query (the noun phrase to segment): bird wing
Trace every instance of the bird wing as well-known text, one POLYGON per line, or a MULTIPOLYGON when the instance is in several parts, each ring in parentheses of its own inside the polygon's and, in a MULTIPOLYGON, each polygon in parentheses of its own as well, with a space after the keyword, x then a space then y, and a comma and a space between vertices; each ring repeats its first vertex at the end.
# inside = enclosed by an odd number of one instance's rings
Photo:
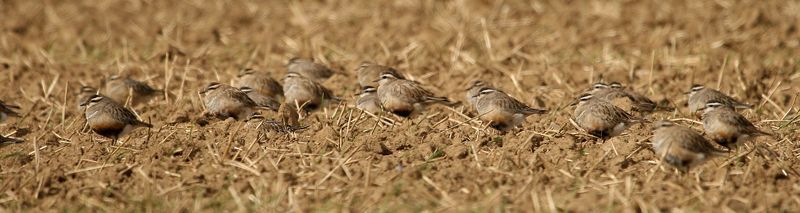
POLYGON ((142 82, 137 81, 132 79, 127 79, 126 78, 125 83, 137 93, 144 94, 153 94, 157 92, 159 91, 142 82))
POLYGON ((115 114, 115 116, 119 118, 119 120, 126 124, 133 125, 152 127, 152 125, 148 123, 138 120, 137 116, 131 111, 128 109, 118 104, 109 102, 107 106, 110 110, 111 112, 115 114))
POLYGON ((526 115, 544 113, 546 110, 532 108, 516 99, 504 93, 500 94, 504 96, 497 99, 495 104, 496 104, 503 108, 512 109, 526 115))
POLYGON ((684 148, 690 151, 697 153, 712 154, 716 153, 720 153, 724 152, 715 147, 707 140, 701 135, 695 131, 687 127, 679 127, 683 128, 685 133, 681 134, 675 134, 674 137, 683 137, 678 139, 684 142, 684 148))

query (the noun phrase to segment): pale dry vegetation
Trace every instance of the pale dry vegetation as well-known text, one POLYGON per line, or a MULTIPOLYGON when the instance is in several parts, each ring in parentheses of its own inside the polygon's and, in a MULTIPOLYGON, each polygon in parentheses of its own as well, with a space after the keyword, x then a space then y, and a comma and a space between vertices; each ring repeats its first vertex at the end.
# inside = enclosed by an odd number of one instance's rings
POLYGON ((0 124, 0 133, 25 139, 23 143, 5 144, 0 148, 0 207, 4 211, 48 210, 77 211, 122 209, 126 211, 314 210, 395 211, 443 210, 448 211, 577 211, 658 210, 719 211, 741 210, 770 211, 800 209, 800 150, 797 117, 797 95, 800 91, 800 4, 796 1, 696 1, 558 0, 528 1, 233 1, 2 0, 0 8, 0 99, 22 106, 23 117, 0 124), (669 100, 679 111, 651 114, 649 119, 686 118, 682 124, 697 127, 685 110, 685 93, 692 83, 706 84, 757 106, 744 114, 775 137, 757 139, 760 149, 741 157, 718 158, 683 175, 660 163, 649 148, 649 124, 633 127, 628 133, 596 145, 567 122, 573 111, 566 105, 592 83, 601 80, 622 82, 656 100, 669 100), (338 75, 323 83, 348 102, 316 112, 301 122, 309 128, 292 134, 260 131, 258 122, 220 121, 201 127, 189 121, 203 111, 196 91, 211 81, 229 82, 240 68, 251 67, 270 71, 276 79, 285 73, 284 62, 292 56, 310 57, 351 75, 338 75), (462 100, 469 80, 488 80, 529 105, 551 109, 549 114, 529 117, 524 128, 503 135, 484 127, 466 107, 433 107, 423 115, 388 125, 351 107, 357 88, 352 70, 365 59, 395 67, 439 94, 462 100), (130 74, 170 93, 135 110, 155 128, 138 130, 118 144, 81 130, 84 124, 74 96, 81 84, 98 86, 103 78, 116 73, 130 74))

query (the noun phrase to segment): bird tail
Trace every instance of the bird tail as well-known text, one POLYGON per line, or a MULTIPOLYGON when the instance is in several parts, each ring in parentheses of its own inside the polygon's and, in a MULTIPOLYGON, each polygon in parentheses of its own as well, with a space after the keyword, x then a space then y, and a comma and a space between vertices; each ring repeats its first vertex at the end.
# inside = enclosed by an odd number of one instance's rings
POLYGON ((437 103, 452 107, 457 105, 461 103, 460 101, 453 102, 446 97, 427 97, 426 100, 426 102, 433 103, 437 103))
POLYGON ((549 111, 545 109, 527 108, 523 110, 523 114, 529 115, 534 114, 544 114, 548 112, 549 111))

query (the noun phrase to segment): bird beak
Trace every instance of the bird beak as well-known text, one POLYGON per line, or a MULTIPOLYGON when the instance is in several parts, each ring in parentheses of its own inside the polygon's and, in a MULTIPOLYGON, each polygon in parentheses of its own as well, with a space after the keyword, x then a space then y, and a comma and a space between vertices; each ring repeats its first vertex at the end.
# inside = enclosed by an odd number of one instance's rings
POLYGON ((88 105, 88 101, 83 101, 85 102, 81 102, 79 105, 79 106, 83 106, 81 107, 88 105))

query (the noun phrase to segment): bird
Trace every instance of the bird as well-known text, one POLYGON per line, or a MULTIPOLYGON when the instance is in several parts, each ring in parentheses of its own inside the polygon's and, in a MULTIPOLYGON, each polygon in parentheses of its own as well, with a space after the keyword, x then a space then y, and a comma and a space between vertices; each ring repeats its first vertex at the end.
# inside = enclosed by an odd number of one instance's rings
POLYGON ((396 76, 400 79, 405 79, 405 77, 393 68, 386 66, 370 62, 362 62, 356 70, 358 83, 362 88, 369 87, 378 87, 378 83, 376 81, 380 79, 380 75, 385 72, 390 73, 396 76))
POLYGON ((315 81, 320 82, 326 80, 332 76, 335 72, 326 66, 318 63, 316 63, 309 59, 294 57, 289 60, 286 65, 287 69, 287 73, 297 73, 315 81))
POLYGON ((321 107, 326 103, 330 101, 338 102, 340 99, 334 95, 332 91, 326 88, 318 82, 298 73, 290 72, 285 75, 283 82, 283 89, 286 103, 293 104, 306 111, 312 111, 321 107))
POLYGON ((451 102, 447 97, 437 97, 431 92, 423 87, 418 83, 414 81, 399 78, 390 72, 384 72, 378 81, 379 85, 377 89, 377 95, 381 105, 384 110, 402 117, 409 117, 413 112, 422 110, 427 105, 437 103, 452 106, 458 104, 455 102, 451 102))
POLYGON ((718 101, 710 101, 703 109, 702 120, 705 133, 715 142, 729 149, 734 148, 743 143, 755 137, 761 136, 772 135, 768 133, 760 130, 742 115, 735 111, 730 105, 724 104, 718 101))
POLYGON ((730 106, 736 109, 747 109, 752 108, 752 105, 740 102, 733 98, 715 89, 707 88, 702 85, 692 85, 690 91, 686 94, 688 94, 688 106, 690 113, 698 117, 703 114, 701 108, 705 108, 707 103, 714 101, 730 106))
POLYGON ((470 85, 465 91, 466 96, 465 96, 470 105, 475 105, 476 98, 477 98, 481 90, 487 88, 495 88, 490 84, 482 80, 475 80, 471 81, 469 85, 470 85))
POLYGON ((629 90, 626 90, 619 82, 613 82, 609 84, 601 83, 596 83, 594 84, 590 93, 597 99, 603 99, 629 112, 641 112, 646 113, 653 112, 656 108, 656 103, 645 96, 629 90))
POLYGON ((474 106, 479 115, 479 119, 485 122, 489 122, 491 127, 504 132, 514 128, 522 124, 527 116, 534 114, 542 114, 548 111, 545 110, 532 108, 503 92, 493 88, 484 88, 474 97, 475 101, 474 106))
POLYGON ((241 69, 233 86, 238 88, 247 87, 251 88, 255 92, 262 95, 270 98, 273 100, 280 101, 283 97, 283 89, 279 82, 274 79, 265 73, 249 68, 241 69))
POLYGON ((112 139, 116 142, 120 138, 137 128, 142 127, 153 128, 151 124, 139 120, 133 112, 118 103, 113 101, 106 97, 99 95, 94 95, 82 104, 86 109, 84 114, 90 129, 99 135, 112 139))
POLYGON ((377 95, 377 88, 369 86, 365 86, 362 90, 358 95, 359 97, 356 102, 356 107, 364 111, 374 114, 378 114, 383 111, 380 105, 377 95))
POLYGON ((670 165, 685 173, 690 169, 701 164, 710 159, 716 156, 724 156, 724 151, 720 150, 715 147, 698 132, 690 128, 674 124, 673 122, 664 120, 655 122, 653 126, 653 135, 651 139, 654 151, 658 158, 670 165))
POLYGON ((18 106, 4 103, 3 101, 0 101, 0 123, 4 122, 6 120, 11 117, 20 117, 20 115, 14 110, 18 110, 21 108, 18 106))
POLYGON ((209 116, 222 119, 226 119, 231 117, 237 120, 247 120, 258 115, 257 110, 265 108, 259 107, 246 93, 232 86, 216 82, 212 82, 202 90, 199 92, 204 98, 204 102, 206 109, 203 116, 209 116))
POLYGON ((603 99, 594 98, 592 94, 583 94, 580 97, 575 110, 573 118, 577 125, 582 128, 590 134, 604 140, 616 136, 620 134, 633 124, 643 121, 634 117, 624 110, 603 99))
POLYGON ((144 83, 130 78, 131 77, 123 77, 116 75, 111 75, 105 85, 104 94, 118 103, 123 104, 128 104, 132 106, 147 102, 149 100, 162 92, 163 90, 155 89, 144 83), (128 101, 130 97, 130 103, 128 101))
POLYGON ((273 97, 264 95, 264 94, 258 92, 252 88, 244 86, 245 87, 240 87, 240 91, 244 92, 252 101, 256 103, 256 105, 261 107, 265 107, 274 111, 278 110, 280 106, 280 102, 273 97))

